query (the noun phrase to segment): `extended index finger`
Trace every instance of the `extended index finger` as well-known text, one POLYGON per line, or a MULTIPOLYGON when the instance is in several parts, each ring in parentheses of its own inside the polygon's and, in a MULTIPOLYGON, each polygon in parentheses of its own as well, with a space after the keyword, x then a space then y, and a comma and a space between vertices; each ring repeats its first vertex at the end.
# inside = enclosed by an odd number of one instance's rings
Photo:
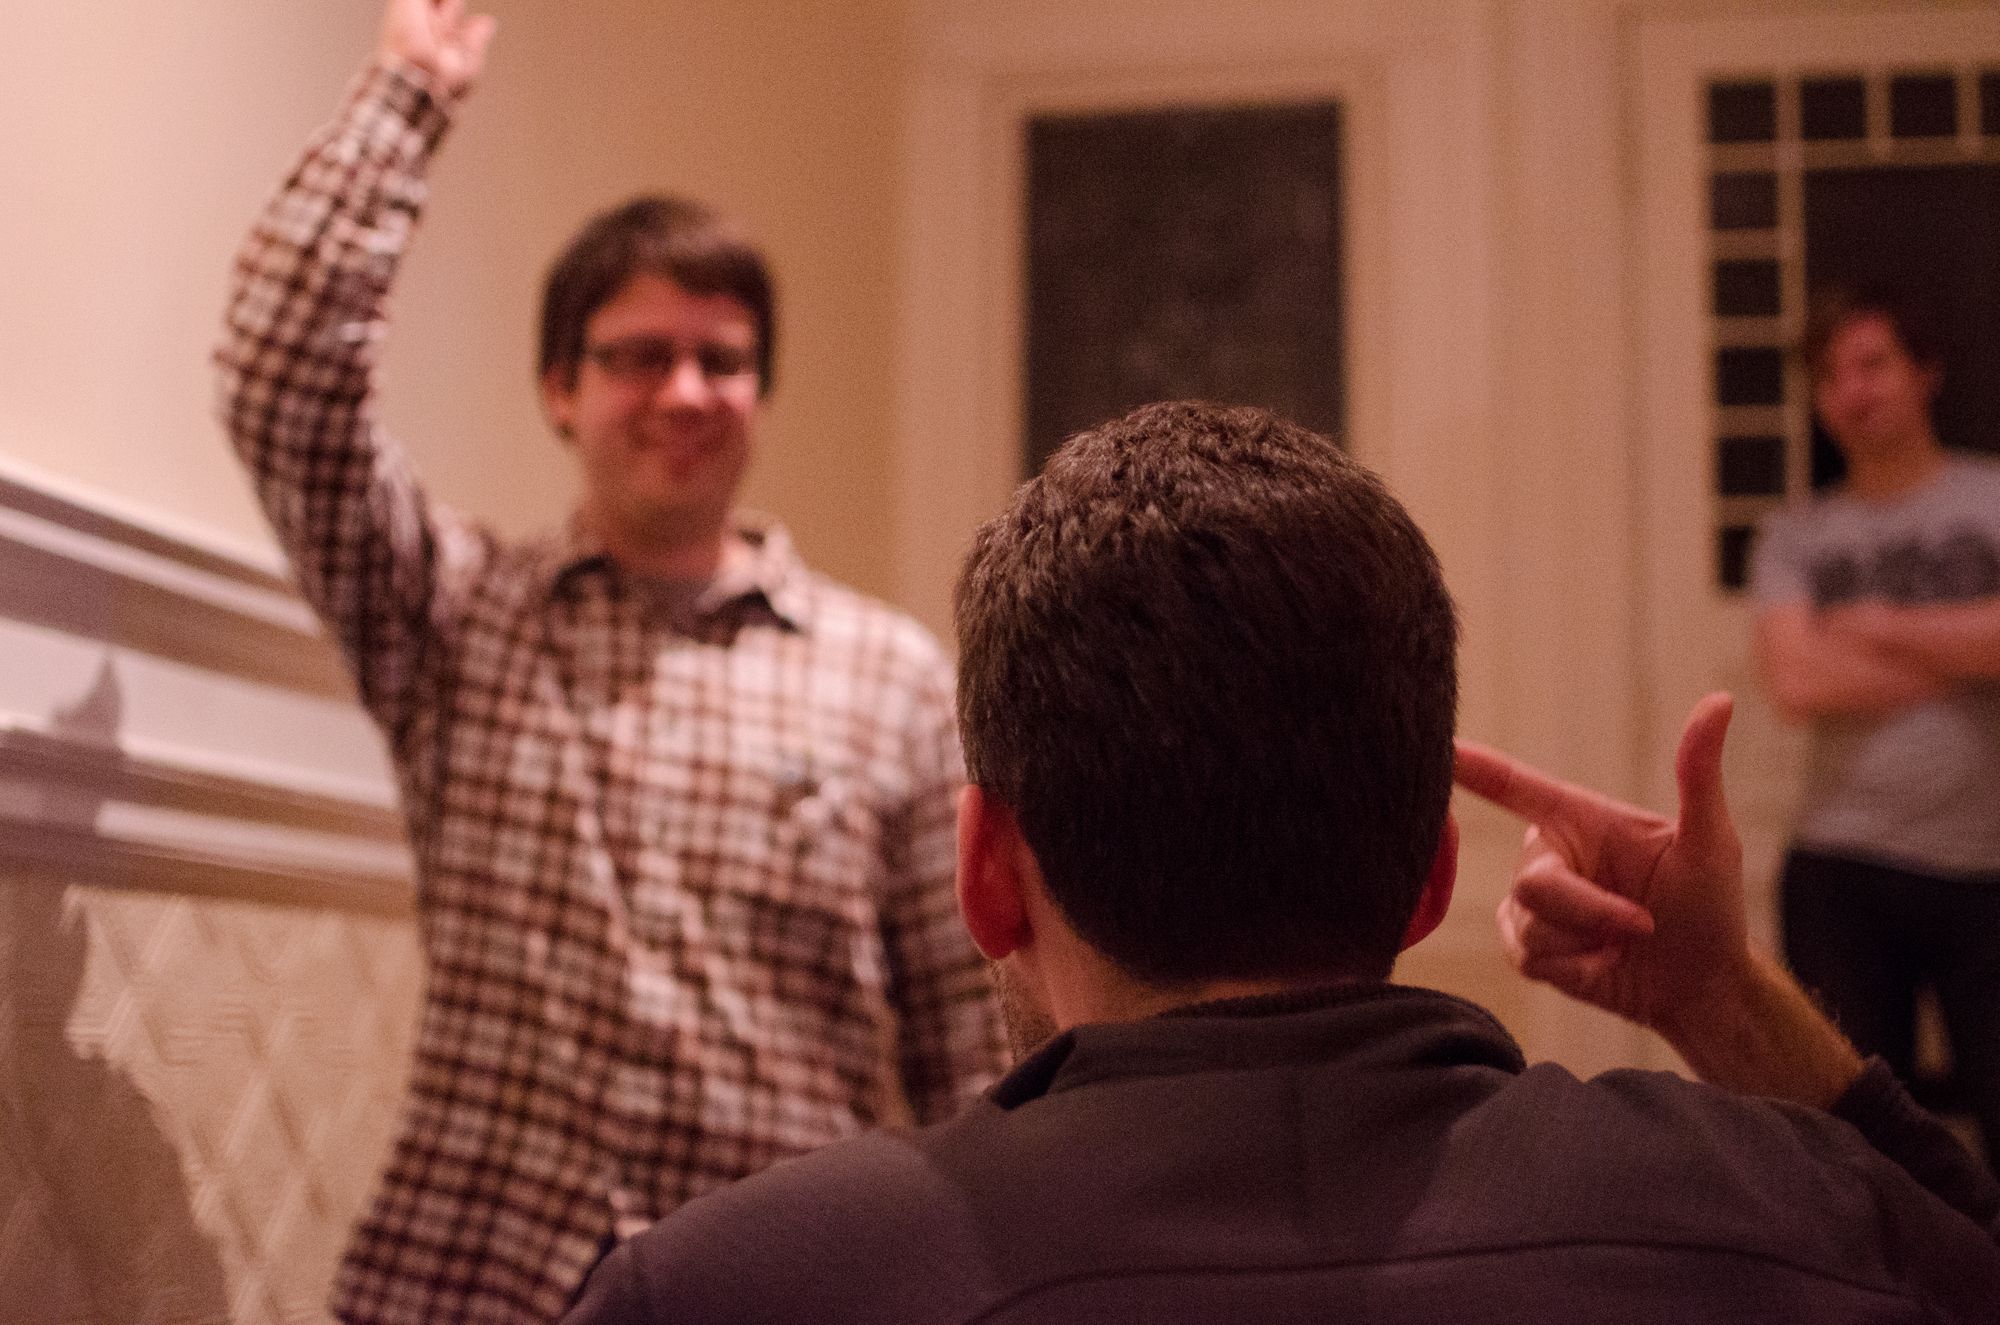
POLYGON ((1530 822, 1547 825, 1559 823, 1577 824, 1601 819, 1612 806, 1606 799, 1586 789, 1557 779, 1496 749, 1470 740, 1455 741, 1454 779, 1459 786, 1530 822))

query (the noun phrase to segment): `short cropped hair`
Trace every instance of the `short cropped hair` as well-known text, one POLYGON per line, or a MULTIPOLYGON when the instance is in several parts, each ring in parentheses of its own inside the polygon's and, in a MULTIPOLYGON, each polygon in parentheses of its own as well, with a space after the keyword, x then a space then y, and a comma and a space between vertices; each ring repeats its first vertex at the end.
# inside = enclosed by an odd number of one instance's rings
POLYGON ((1817 381, 1824 370, 1826 356, 1836 335, 1855 320, 1877 317, 1886 322, 1905 352, 1923 369, 1942 370, 1945 352, 1943 341, 1930 310, 1903 291, 1885 285, 1840 283, 1820 287, 1809 297, 1807 319, 1800 344, 1800 353, 1810 379, 1817 381))
POLYGON ((1435 858, 1450 794, 1456 698, 1456 615, 1433 550, 1378 479, 1323 437, 1258 409, 1168 402, 1072 437, 976 536, 957 584, 958 708, 969 778, 1013 810, 1057 907, 1083 939, 1134 977, 1162 988, 1232 978, 1385 977, 1435 858))
POLYGON ((588 320, 639 274, 657 275, 696 295, 729 295, 749 309, 755 326, 760 397, 772 390, 777 331, 774 282, 763 254, 715 211, 685 197, 639 196, 589 220, 552 264, 544 285, 538 359, 538 376, 560 369, 572 383, 585 349, 588 320))

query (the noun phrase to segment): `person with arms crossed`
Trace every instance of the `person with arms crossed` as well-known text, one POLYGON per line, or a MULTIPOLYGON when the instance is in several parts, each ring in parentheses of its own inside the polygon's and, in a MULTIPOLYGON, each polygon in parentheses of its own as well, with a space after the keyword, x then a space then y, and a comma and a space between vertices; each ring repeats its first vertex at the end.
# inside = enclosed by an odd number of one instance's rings
POLYGON ((335 1280, 334 1312, 347 1321, 549 1322, 561 1313, 604 1248, 700 1193, 909 1108, 936 1121, 999 1074, 1006 1052, 986 967, 958 923, 952 898, 952 798, 961 780, 947 660, 916 623, 806 570, 780 528, 734 507, 773 367, 774 299, 762 256, 698 203, 643 198, 593 219, 550 270, 539 358, 545 412, 582 469, 582 506, 560 537, 513 545, 428 499, 374 416, 374 359, 392 279, 424 199, 426 166, 480 68, 493 25, 451 0, 389 0, 378 55, 259 220, 237 261, 220 360, 223 417, 307 597, 328 623, 394 756, 417 865, 417 911, 427 979, 407 1109, 385 1172, 335 1280))
POLYGON ((819 1322, 1458 1321, 1994 1321, 2000 1308, 2000 1192, 1879 1063, 1867 1067, 1779 969, 1750 955, 1743 918, 1740 853, 1719 782, 1727 700, 1697 707, 1680 751, 1681 818, 1674 824, 1555 782, 1474 745, 1458 755, 1463 782, 1538 821, 1507 918, 1509 945, 1528 972, 1658 1029, 1718 1086, 1653 1072, 1615 1072, 1584 1082, 1550 1063, 1532 1067, 1488 1013, 1453 996, 1386 982, 1395 956, 1442 919, 1454 880, 1455 613, 1430 546, 1386 489, 1327 440, 1258 410, 1167 403, 1074 437, 978 534, 958 583, 959 709, 970 783, 958 803, 958 893, 967 928, 995 961, 1021 1039, 1051 1035, 980 1103, 937 1127, 844 1141, 692 1202, 612 1253, 589 1281, 569 1324, 810 1320, 819 1322))
POLYGON ((1758 538, 1752 572, 1760 671, 1780 712, 1811 727, 1811 753, 1804 797, 1780 880, 1783 941, 1791 968, 1864 1051, 1883 1056, 1906 1082, 1913 1076, 1917 992, 1934 985, 1957 1069, 1978 1120, 1990 1164, 2000 1157, 2000 461, 1946 451, 1933 426, 1932 405, 1942 377, 1939 351, 1920 312, 1892 294, 1832 290, 1816 300, 1803 345, 1818 417, 1848 463, 1843 486, 1774 515, 1758 538))

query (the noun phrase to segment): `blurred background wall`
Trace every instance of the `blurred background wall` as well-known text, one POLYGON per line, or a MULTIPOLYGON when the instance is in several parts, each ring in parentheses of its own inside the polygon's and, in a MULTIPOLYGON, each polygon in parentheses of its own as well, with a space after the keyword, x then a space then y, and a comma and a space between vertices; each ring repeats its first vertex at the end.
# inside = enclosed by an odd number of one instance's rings
MULTIPOLYGON (((383 413, 439 496, 517 533, 560 519, 571 494, 567 460, 540 422, 530 374, 535 291, 550 255, 587 213, 640 189, 684 190, 739 214, 770 247, 784 288, 781 374, 747 499, 788 521, 812 562, 945 628, 945 592, 962 539, 1015 481, 1022 410, 1022 141, 1036 115, 1332 98, 1342 108, 1347 437, 1415 509, 1443 555, 1466 621, 1464 728, 1577 778, 1671 808, 1666 762, 1681 713, 1709 686, 1750 687, 1742 602, 1717 584, 1711 356, 1728 327, 1711 317, 1706 87, 1717 78, 1792 79, 1816 69, 2000 68, 2000 20, 1991 4, 1687 0, 884 0, 699 4, 670 0, 496 1, 501 26, 486 76, 445 148, 386 351, 383 413)), ((294 600, 211 415, 208 361, 231 253, 249 219, 370 49, 377 10, 364 0, 85 0, 14 16, 0 54, 0 255, 0 987, 0 1301, 47 1321, 311 1319, 393 1124, 420 977, 382 756, 294 600)), ((1518 835, 1499 817, 1468 805, 1460 905, 1402 972, 1488 1002, 1538 1054, 1584 1069, 1666 1061, 1658 1045, 1514 982, 1489 932, 1518 835)), ((1751 694, 1732 753, 1755 871, 1769 870, 1793 787, 1796 742, 1751 694)), ((2000 150, 1974 114, 1948 149, 1984 161, 2000 150)))

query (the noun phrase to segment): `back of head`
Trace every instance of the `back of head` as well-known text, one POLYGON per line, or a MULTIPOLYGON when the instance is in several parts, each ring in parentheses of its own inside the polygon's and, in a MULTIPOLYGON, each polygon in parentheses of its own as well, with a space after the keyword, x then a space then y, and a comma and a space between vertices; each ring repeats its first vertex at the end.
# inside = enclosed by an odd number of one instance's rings
POLYGON ((1329 440, 1259 410, 1177 403, 1151 406, 1071 439, 977 536, 957 586, 960 724, 971 779, 1013 808, 1055 903, 1080 936, 1136 978, 1162 987, 1234 979, 1386 975, 1434 857, 1449 796, 1456 692, 1454 611, 1432 551, 1401 505, 1329 440))

